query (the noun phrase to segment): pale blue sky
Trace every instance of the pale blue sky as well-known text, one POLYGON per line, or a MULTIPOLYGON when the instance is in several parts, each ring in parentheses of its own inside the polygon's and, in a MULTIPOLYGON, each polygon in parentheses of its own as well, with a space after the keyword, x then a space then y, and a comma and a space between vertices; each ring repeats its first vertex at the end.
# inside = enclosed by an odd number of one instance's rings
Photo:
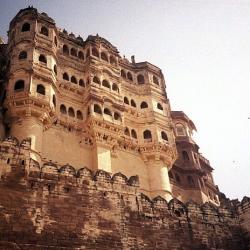
POLYGON ((198 132, 195 136, 201 151, 215 169, 214 173, 215 179, 221 190, 231 198, 241 198, 245 195, 250 196, 250 118, 250 65, 250 0, 186 0, 117 1, 78 1, 74 0, 68 1, 57 0, 30 1, 20 0, 16 1, 0 0, 0 35, 5 37, 9 22, 20 9, 32 5, 41 12, 45 12, 56 21, 57 26, 81 36, 85 39, 90 34, 99 34, 118 47, 120 53, 128 58, 134 54, 137 61, 148 61, 160 67, 165 75, 167 90, 173 110, 183 110, 196 124, 198 132))

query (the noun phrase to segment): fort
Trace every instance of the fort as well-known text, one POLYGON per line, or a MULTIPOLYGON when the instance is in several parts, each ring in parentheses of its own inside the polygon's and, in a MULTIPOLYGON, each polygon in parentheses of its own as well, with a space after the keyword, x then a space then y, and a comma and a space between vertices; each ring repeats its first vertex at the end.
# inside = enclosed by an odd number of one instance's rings
POLYGON ((180 249, 248 249, 250 245, 249 235, 250 229, 250 199, 245 196, 241 202, 227 199, 214 183, 210 163, 199 151, 199 147, 192 138, 193 132, 196 128, 192 120, 182 111, 172 111, 166 91, 166 84, 161 69, 148 62, 136 62, 133 55, 130 60, 121 57, 116 47, 102 37, 89 35, 86 40, 57 27, 54 20, 45 13, 39 13, 33 6, 19 11, 10 23, 8 34, 8 43, 0 43, 0 110, 0 249, 180 249))

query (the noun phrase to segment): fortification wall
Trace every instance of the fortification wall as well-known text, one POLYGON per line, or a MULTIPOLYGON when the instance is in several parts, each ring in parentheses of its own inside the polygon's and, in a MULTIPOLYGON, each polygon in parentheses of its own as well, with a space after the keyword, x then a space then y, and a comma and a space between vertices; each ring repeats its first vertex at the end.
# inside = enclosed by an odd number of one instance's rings
POLYGON ((161 196, 150 200, 146 195, 139 193, 139 181, 137 176, 127 177, 120 173, 112 175, 100 170, 95 172, 83 167, 77 171, 70 165, 60 166, 50 162, 41 166, 29 157, 29 140, 19 143, 13 138, 9 138, 0 144, 0 156, 1 160, 0 167, 0 249, 108 249, 143 249, 147 250, 164 249, 248 249, 249 243, 249 224, 244 224, 244 218, 249 218, 249 199, 245 198, 237 207, 226 206, 222 207, 216 207, 208 203, 199 205, 191 201, 185 204, 175 199, 167 203, 161 196), (242 209, 238 211, 240 205, 242 209))

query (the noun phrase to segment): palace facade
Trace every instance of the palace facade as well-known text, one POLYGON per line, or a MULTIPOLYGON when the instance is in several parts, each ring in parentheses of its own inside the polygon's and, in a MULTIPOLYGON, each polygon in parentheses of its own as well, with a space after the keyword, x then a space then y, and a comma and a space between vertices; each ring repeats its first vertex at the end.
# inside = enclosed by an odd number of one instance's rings
MULTIPOLYGON (((20 10, 10 23, 8 34, 8 42, 0 44, 1 76, 1 95, 0 134, 1 138, 14 138, 20 143, 30 141, 31 146, 20 160, 22 164, 28 166, 32 160, 38 163, 41 167, 51 165, 51 171, 59 171, 60 167, 67 166, 68 171, 77 174, 79 170, 85 167, 93 171, 102 170, 111 173, 120 172, 127 176, 138 175, 140 183, 139 191, 150 197, 161 196, 167 200, 175 198, 185 202, 191 199, 199 203, 210 202, 219 206, 218 190, 214 183, 210 163, 199 152, 199 147, 192 138, 193 131, 197 129, 191 119, 183 111, 172 111, 166 91, 166 83, 161 69, 148 62, 136 62, 134 57, 129 60, 120 56, 117 48, 108 41, 98 35, 89 35, 85 40, 57 27, 55 21, 45 13, 39 13, 33 6, 25 9, 20 10)), ((9 157, 2 157, 1 164, 8 164, 9 157)))

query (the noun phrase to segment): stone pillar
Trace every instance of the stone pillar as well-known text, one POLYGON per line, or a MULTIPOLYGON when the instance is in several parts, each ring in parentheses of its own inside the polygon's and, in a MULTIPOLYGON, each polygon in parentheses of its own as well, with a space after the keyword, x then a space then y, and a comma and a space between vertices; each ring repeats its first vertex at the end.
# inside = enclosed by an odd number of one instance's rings
POLYGON ((168 169, 167 167, 162 161, 158 160, 159 161, 150 161, 148 165, 148 173, 150 186, 151 192, 151 197, 153 198, 159 195, 168 201, 172 199, 172 192, 168 173, 168 169))
POLYGON ((35 117, 29 116, 28 117, 24 117, 20 122, 18 121, 14 121, 11 125, 11 135, 17 138, 20 142, 24 139, 29 138, 31 138, 31 158, 41 163, 42 142, 43 130, 43 126, 42 122, 35 117))

